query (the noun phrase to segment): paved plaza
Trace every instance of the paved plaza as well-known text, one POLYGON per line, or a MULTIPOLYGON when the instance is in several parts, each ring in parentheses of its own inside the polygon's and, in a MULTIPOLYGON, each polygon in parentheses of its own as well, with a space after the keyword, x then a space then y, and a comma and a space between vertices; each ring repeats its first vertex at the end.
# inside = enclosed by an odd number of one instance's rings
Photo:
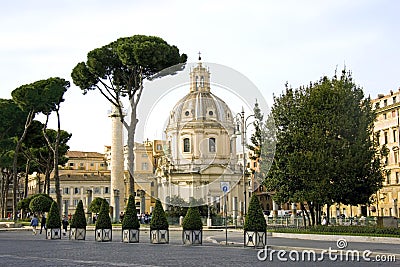
MULTIPOLYGON (((203 246, 185 246, 181 244, 181 231, 175 230, 170 232, 170 244, 150 244, 147 230, 141 230, 140 243, 136 244, 121 243, 121 230, 113 230, 113 242, 106 242, 102 243, 94 241, 94 231, 87 231, 87 241, 73 241, 66 238, 59 240, 45 240, 44 234, 34 236, 31 231, 24 231, 0 231, 0 266, 280 266, 284 264, 275 257, 273 261, 259 259, 261 255, 259 249, 243 248, 242 231, 228 231, 228 246, 220 243, 225 241, 225 231, 204 231, 203 246)), ((302 240, 286 238, 268 238, 273 250, 284 249, 288 251, 294 248, 326 248, 335 246, 335 242, 325 241, 302 240)), ((362 260, 359 262, 333 261, 326 257, 323 261, 287 261, 284 265, 295 266, 319 266, 323 264, 329 266, 365 266, 366 262, 362 260)), ((361 250, 370 249, 376 252, 394 253, 400 250, 400 245, 386 244, 352 243, 353 247, 348 248, 361 250)), ((371 262, 367 266, 393 266, 400 263, 400 258, 395 262, 387 262, 383 263, 371 262)))

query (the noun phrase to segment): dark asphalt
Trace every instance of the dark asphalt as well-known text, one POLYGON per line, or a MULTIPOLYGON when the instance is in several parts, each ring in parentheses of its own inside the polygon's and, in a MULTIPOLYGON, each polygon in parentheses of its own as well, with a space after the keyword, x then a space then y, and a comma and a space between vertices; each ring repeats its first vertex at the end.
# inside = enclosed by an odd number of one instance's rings
MULTIPOLYGON (((121 242, 121 231, 115 230, 113 234, 113 242, 106 242, 102 243, 94 241, 94 232, 88 230, 87 241, 74 241, 66 239, 56 240, 45 240, 44 234, 33 236, 31 231, 0 231, 0 266, 125 266, 280 266, 284 263, 279 260, 276 253, 272 260, 259 261, 258 256, 264 256, 258 249, 244 248, 238 244, 225 246, 214 242, 225 240, 224 232, 218 231, 205 231, 203 246, 183 246, 180 240, 181 231, 170 231, 170 244, 150 244, 149 240, 148 231, 142 231, 140 237, 140 244, 126 244, 121 242)), ((359 261, 361 262, 339 260, 333 261, 326 254, 322 261, 293 261, 289 260, 283 264, 291 266, 345 266, 391 266, 400 265, 400 258, 395 262, 388 262, 382 263, 359 261)), ((320 247, 326 249, 330 246, 335 246, 331 242, 287 239, 283 238, 270 238, 269 243, 275 246, 314 247, 320 247)), ((242 242, 242 232, 228 232, 228 241, 242 242)), ((387 253, 386 248, 390 249, 391 244, 380 247, 387 253)), ((394 249, 399 249, 400 245, 396 245, 394 249)), ((358 248, 364 248, 358 246, 362 243, 357 243, 358 248)), ((288 254, 284 257, 288 260, 288 254)))

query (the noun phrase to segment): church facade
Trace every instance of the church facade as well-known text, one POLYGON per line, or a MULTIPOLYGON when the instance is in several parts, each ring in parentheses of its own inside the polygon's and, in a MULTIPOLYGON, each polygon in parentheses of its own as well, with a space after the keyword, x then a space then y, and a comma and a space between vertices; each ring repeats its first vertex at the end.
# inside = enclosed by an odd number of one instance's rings
POLYGON ((190 71, 190 86, 188 94, 176 103, 175 107, 171 110, 165 131, 166 139, 166 148, 156 167, 156 173, 158 189, 158 196, 163 203, 173 205, 177 199, 185 201, 188 205, 192 202, 214 205, 221 213, 224 209, 223 199, 226 195, 226 209, 229 215, 235 219, 244 214, 244 201, 242 169, 237 163, 236 142, 234 116, 226 103, 211 92, 210 73, 200 62, 190 71))

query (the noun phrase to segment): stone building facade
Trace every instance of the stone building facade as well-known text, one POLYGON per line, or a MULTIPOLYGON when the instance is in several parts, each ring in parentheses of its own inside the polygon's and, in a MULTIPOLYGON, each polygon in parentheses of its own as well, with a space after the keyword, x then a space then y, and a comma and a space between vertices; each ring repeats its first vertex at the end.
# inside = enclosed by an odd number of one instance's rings
POLYGON ((228 105, 220 98, 211 92, 210 71, 199 62, 190 72, 190 86, 188 94, 180 100, 170 112, 168 123, 165 130, 166 138, 166 148, 163 155, 159 158, 156 167, 156 171, 158 190, 158 196, 165 204, 174 204, 171 200, 175 198, 183 199, 187 204, 191 201, 199 201, 205 204, 210 204, 223 208, 224 189, 230 191, 226 193, 227 199, 226 207, 229 215, 235 219, 245 212, 244 202, 242 172, 237 163, 235 126, 234 117, 228 105))

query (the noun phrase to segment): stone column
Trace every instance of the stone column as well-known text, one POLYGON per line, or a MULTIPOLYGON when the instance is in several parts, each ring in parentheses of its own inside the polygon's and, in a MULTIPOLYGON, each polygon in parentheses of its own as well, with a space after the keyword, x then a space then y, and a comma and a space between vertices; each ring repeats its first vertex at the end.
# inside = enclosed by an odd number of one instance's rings
POLYGON ((88 189, 87 192, 87 213, 88 219, 87 217, 87 221, 90 225, 92 222, 92 214, 89 210, 90 205, 92 201, 92 195, 93 191, 90 189, 88 189))
POLYGON ((292 211, 291 219, 294 224, 296 216, 297 211, 296 207, 296 203, 292 203, 291 206, 291 213, 292 211))
POLYGON ((272 204, 273 208, 273 217, 276 218, 278 217, 278 205, 274 200, 272 204))
POLYGON ((111 183, 110 194, 111 192, 110 201, 110 206, 113 207, 114 212, 112 216, 114 221, 117 221, 120 213, 116 214, 117 207, 123 209, 124 209, 124 198, 125 194, 124 175, 124 165, 123 142, 123 125, 121 121, 117 108, 113 107, 109 117, 111 117, 112 123, 112 130, 111 153, 111 183), (122 197, 115 198, 116 189, 122 197), (115 203, 116 199, 119 201, 119 204, 115 203))
POLYGON ((233 221, 235 226, 237 226, 238 222, 237 220, 238 214, 237 201, 237 197, 232 197, 232 215, 233 221))

